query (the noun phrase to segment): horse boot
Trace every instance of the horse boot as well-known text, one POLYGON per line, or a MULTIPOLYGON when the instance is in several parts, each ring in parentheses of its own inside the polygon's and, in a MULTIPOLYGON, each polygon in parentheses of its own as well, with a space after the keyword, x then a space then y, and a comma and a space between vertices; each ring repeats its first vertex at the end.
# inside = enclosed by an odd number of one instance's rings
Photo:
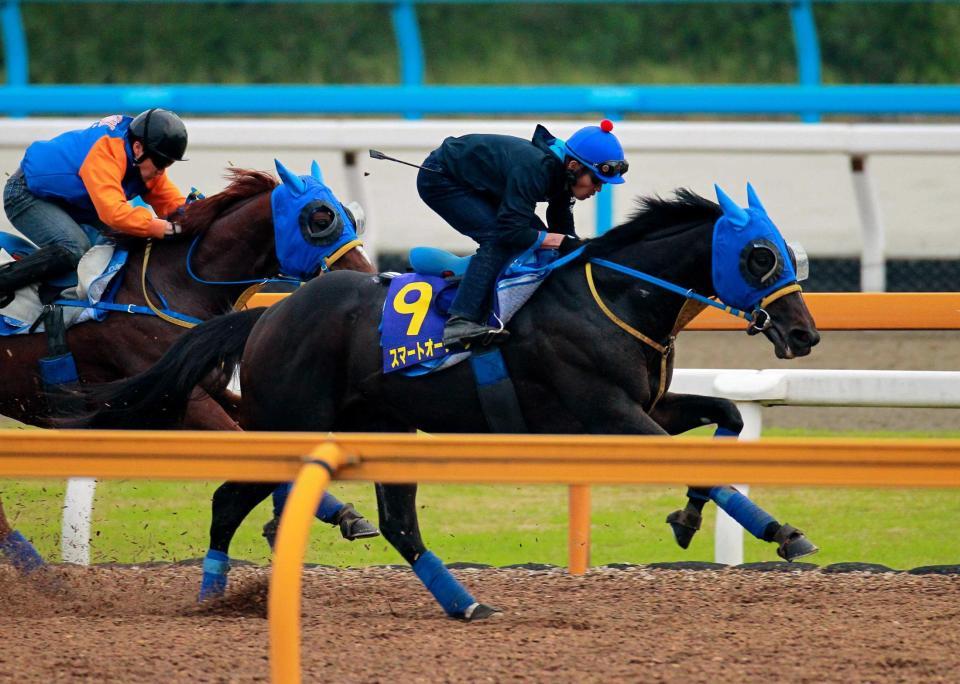
POLYGON ((667 516, 666 521, 671 527, 676 541, 679 546, 684 549, 688 548, 695 534, 700 528, 702 520, 701 514, 695 509, 689 507, 687 508, 675 511, 667 516))
POLYGON ((819 551, 819 548, 809 541, 801 531, 788 524, 782 524, 772 540, 778 544, 777 554, 786 561, 791 562, 795 559, 811 555, 819 551))
POLYGON ((371 523, 358 513, 351 503, 345 503, 330 523, 334 525, 339 525, 342 536, 349 541, 368 538, 377 537, 380 533, 376 526, 371 523))
MULTIPOLYGON (((380 532, 376 527, 355 510, 352 504, 346 502, 329 523, 335 526, 339 526, 343 537, 349 541, 379 536, 380 532)), ((276 539, 279 524, 279 517, 274 517, 263 526, 262 534, 272 551, 275 547, 276 539)))
POLYGON ((70 251, 61 245, 54 244, 43 247, 19 260, 0 265, 0 308, 5 308, 13 301, 17 290, 53 277, 59 276, 69 272, 76 267, 78 260, 70 251))
POLYGON ((453 314, 448 320, 444 328, 442 341, 444 346, 451 350, 467 350, 474 344, 484 346, 505 341, 509 336, 509 331, 502 327, 497 328, 470 320, 453 314))

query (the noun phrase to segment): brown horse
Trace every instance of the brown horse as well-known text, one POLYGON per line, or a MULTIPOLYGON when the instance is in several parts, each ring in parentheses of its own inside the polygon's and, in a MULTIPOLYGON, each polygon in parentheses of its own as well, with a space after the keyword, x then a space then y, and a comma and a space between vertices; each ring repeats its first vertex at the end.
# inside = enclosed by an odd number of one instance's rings
MULTIPOLYGON (((230 184, 223 192, 189 204, 181 221, 182 235, 155 243, 148 253, 146 243, 129 243, 130 254, 116 298, 117 303, 146 306, 140 278, 146 261, 149 284, 166 299, 169 309, 204 321, 230 311, 249 285, 243 284, 206 285, 192 278, 187 269, 187 257, 195 238, 200 236, 191 256, 192 271, 206 282, 265 280, 278 275, 280 268, 275 242, 271 195, 279 183, 271 174, 254 170, 229 169, 230 184)), ((152 366, 186 329, 155 316, 114 313, 102 322, 87 322, 72 327, 65 333, 83 383, 99 383, 131 377, 152 366)), ((0 338, 0 414, 37 426, 49 426, 51 419, 37 368, 38 360, 48 354, 45 334, 27 334, 0 338)), ((227 431, 239 429, 232 415, 231 395, 225 391, 226 378, 221 376, 199 389, 184 417, 183 428, 227 431)), ((326 259, 326 266, 332 270, 346 269, 372 273, 376 270, 357 240, 352 248, 326 259)), ((12 531, 0 505, 0 552, 12 531)), ((324 229, 326 219, 321 208, 309 219, 324 229)))

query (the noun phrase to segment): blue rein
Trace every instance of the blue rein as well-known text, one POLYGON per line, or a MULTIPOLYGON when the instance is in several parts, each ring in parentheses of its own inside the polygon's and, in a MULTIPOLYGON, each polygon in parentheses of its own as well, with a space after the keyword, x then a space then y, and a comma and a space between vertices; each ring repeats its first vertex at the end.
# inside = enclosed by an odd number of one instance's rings
POLYGON ((207 285, 245 285, 263 283, 261 284, 273 283, 300 284, 301 280, 290 278, 259 278, 246 280, 224 281, 209 281, 202 278, 197 275, 192 268, 192 257, 203 233, 199 233, 193 240, 186 256, 186 269, 190 277, 196 282, 207 285))
POLYGON ((754 320, 756 316, 756 311, 751 315, 739 309, 727 305, 699 294, 691 289, 686 289, 659 278, 604 259, 592 258, 590 262, 658 286, 679 295, 713 307, 739 318, 754 320))

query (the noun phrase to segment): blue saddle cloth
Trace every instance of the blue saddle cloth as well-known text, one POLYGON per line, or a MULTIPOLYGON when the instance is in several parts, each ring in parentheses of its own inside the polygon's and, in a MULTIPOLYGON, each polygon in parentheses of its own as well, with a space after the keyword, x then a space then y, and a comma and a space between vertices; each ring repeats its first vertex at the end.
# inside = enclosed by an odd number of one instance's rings
MULTIPOLYGON (((87 303, 88 307, 81 305, 65 308, 64 321, 67 327, 89 320, 104 320, 110 311, 94 307, 100 303, 112 304, 122 279, 116 277, 127 262, 128 250, 112 249, 112 243, 93 228, 86 230, 97 250, 113 250, 102 254, 102 258, 93 262, 99 264, 92 273, 81 264, 80 270, 84 272, 82 288, 78 286, 78 273, 74 272, 43 283, 63 291, 61 298, 87 303), (80 292, 84 293, 82 299, 78 298, 80 292)), ((0 311, 0 337, 28 333, 42 312, 42 305, 34 288, 24 288, 10 306, 0 311)), ((21 258, 39 249, 33 243, 13 234, 0 233, 0 248, 15 258, 21 258)), ((36 331, 42 331, 43 327, 39 326, 36 331)))
MULTIPOLYGON (((471 257, 459 257, 439 249, 427 247, 417 247, 410 251, 410 262, 416 272, 395 276, 391 281, 385 301, 380 325, 383 373, 402 371, 407 375, 420 375, 449 367, 469 357, 469 352, 453 353, 442 345, 442 334, 459 281, 471 257)), ((499 320, 506 324, 555 267, 559 256, 555 250, 538 250, 538 243, 511 261, 501 273, 495 285, 493 321, 499 320)))

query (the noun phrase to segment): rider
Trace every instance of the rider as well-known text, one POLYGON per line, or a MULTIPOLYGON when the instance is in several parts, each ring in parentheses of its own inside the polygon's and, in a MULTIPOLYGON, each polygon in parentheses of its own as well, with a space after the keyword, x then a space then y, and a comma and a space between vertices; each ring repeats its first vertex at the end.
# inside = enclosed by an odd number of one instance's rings
POLYGON ((0 266, 0 309, 12 301, 15 291, 30 284, 72 271, 92 244, 80 224, 91 225, 97 229, 147 238, 162 238, 178 233, 178 226, 165 219, 154 217, 148 209, 131 205, 128 200, 140 195, 160 217, 169 216, 186 202, 183 194, 164 172, 173 162, 182 160, 187 146, 187 128, 175 113, 154 107, 133 118, 120 115, 107 116, 88 128, 66 132, 48 141, 37 141, 29 146, 19 168, 7 181, 4 192, 4 211, 14 227, 39 247, 37 251, 17 261, 0 266))
POLYGON ((425 161, 417 179, 418 192, 425 203, 458 231, 479 243, 456 294, 443 335, 444 346, 458 348, 476 340, 487 344, 509 335, 505 329, 488 325, 490 295, 497 275, 511 257, 535 244, 543 236, 540 249, 557 249, 564 255, 582 244, 575 231, 572 209, 573 201, 589 199, 606 184, 621 184, 628 166, 611 122, 604 119, 599 126, 585 126, 574 133, 566 142, 550 134, 544 126, 538 124, 531 141, 508 135, 478 134, 447 138, 425 161), (546 226, 535 213, 537 202, 547 202, 546 226))

